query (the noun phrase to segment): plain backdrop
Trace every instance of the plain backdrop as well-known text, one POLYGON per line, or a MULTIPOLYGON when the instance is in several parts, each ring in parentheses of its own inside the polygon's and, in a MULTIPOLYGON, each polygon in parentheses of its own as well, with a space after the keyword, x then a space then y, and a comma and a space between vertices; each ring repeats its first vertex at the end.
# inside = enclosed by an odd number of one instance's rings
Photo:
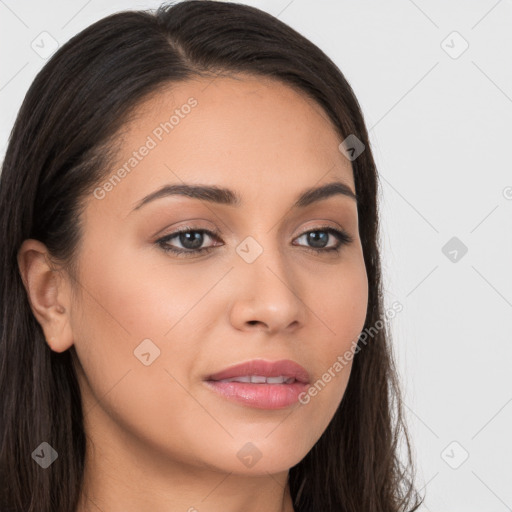
MULTIPOLYGON (((271 13, 310 39, 334 60, 352 86, 363 109, 380 175, 381 239, 387 306, 398 300, 404 308, 390 323, 404 394, 404 401, 418 467, 418 486, 427 497, 421 511, 494 512, 512 510, 512 335, 512 155, 512 2, 504 0, 459 1, 393 0, 386 1, 310 0, 256 0, 245 2, 271 13)), ((119 10, 157 7, 160 2, 77 0, 70 1, 0 0, 0 151, 2 160, 11 128, 28 87, 48 58, 33 49, 41 40, 60 45, 94 21, 119 10)))

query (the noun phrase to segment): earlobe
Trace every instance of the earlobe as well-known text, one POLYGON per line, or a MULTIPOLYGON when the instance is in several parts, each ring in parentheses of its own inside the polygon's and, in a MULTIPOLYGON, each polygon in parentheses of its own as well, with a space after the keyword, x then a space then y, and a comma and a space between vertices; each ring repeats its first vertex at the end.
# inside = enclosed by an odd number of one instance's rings
MULTIPOLYGON (((66 313, 57 325, 56 330, 50 330, 50 335, 46 332, 50 329, 43 328, 47 343, 54 352, 63 352, 69 349, 73 344, 73 334, 71 330, 68 316, 66 313)), ((65 313, 64 309, 62 313, 65 313)))
POLYGON ((18 266, 33 314, 43 330, 47 343, 54 352, 62 352, 73 346, 73 337, 69 320, 70 306, 69 308, 67 284, 59 272, 52 267, 48 250, 42 242, 32 239, 27 239, 21 245, 17 255, 18 266))

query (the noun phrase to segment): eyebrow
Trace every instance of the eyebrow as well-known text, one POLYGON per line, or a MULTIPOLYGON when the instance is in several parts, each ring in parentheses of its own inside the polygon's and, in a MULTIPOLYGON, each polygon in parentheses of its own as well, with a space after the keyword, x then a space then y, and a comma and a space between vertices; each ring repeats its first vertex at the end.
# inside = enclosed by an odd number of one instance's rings
MULTIPOLYGON (((169 196, 177 195, 235 207, 240 207, 242 203, 240 196, 234 191, 227 188, 207 185, 184 184, 169 184, 151 193, 138 202, 133 211, 137 210, 148 203, 161 198, 169 196)), ((309 188, 300 193, 292 208, 303 208, 321 200, 324 200, 335 195, 340 195, 351 198, 357 203, 358 199, 357 194, 353 192, 349 186, 344 183, 339 181, 335 181, 315 188, 309 188)))

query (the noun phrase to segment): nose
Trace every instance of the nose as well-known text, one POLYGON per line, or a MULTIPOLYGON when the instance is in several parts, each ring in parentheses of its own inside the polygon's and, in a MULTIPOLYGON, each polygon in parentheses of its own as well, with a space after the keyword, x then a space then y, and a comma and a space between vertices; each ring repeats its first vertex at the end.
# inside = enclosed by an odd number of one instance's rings
POLYGON ((253 262, 249 263, 237 255, 238 260, 233 271, 236 286, 233 292, 229 315, 232 325, 239 330, 262 330, 270 334, 282 331, 292 332, 304 325, 306 306, 300 294, 305 292, 301 285, 298 273, 288 264, 284 260, 284 256, 274 247, 265 249, 253 262))

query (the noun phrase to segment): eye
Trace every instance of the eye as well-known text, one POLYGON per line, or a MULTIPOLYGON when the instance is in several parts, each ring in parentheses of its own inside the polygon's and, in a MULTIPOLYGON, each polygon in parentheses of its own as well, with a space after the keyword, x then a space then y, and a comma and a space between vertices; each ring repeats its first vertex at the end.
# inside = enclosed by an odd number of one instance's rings
POLYGON ((318 253, 325 252, 329 252, 333 251, 337 253, 341 250, 342 246, 350 244, 353 240, 351 236, 346 232, 340 229, 337 229, 330 226, 322 226, 308 231, 299 236, 297 239, 304 237, 306 237, 307 242, 312 244, 314 246, 307 248, 318 253), (338 241, 335 245, 330 247, 326 247, 330 234, 338 241))
POLYGON ((181 257, 191 256, 210 251, 215 246, 201 247, 203 245, 205 236, 219 240, 220 240, 218 233, 203 229, 196 229, 186 226, 179 230, 156 241, 156 242, 164 251, 173 253, 181 257), (182 247, 176 247, 168 243, 175 238, 177 238, 182 247))
MULTIPOLYGON (((175 254, 180 257, 188 257, 208 252, 216 246, 212 245, 205 247, 201 247, 205 242, 205 236, 220 241, 219 233, 204 229, 196 229, 186 226, 179 230, 156 241, 156 242, 165 252, 169 252, 175 254), (169 243, 172 239, 176 239, 181 245, 181 247, 177 247, 169 243)), ((324 226, 307 231, 295 239, 297 240, 306 236, 306 241, 313 245, 305 248, 318 253, 339 252, 343 246, 351 243, 353 239, 347 232, 328 226, 324 226), (334 246, 327 246, 330 236, 334 237, 337 242, 334 246)))

